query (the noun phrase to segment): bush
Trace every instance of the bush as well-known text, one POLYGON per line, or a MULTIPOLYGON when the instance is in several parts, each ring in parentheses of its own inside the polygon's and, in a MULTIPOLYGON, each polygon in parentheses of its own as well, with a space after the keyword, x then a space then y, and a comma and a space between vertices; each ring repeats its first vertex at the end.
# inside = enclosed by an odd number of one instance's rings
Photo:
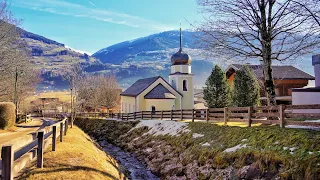
POLYGON ((230 93, 230 88, 227 82, 225 74, 222 70, 217 64, 212 70, 211 74, 206 81, 204 89, 204 100, 206 101, 209 108, 221 108, 229 106, 231 98, 230 93))
POLYGON ((232 96, 233 96, 233 104, 238 107, 256 106, 260 105, 260 90, 258 82, 256 78, 251 70, 248 66, 244 66, 244 67, 237 71, 234 80, 234 84, 232 96))
POLYGON ((13 126, 15 122, 15 105, 13 103, 9 102, 0 102, 0 129, 5 129, 9 128, 13 126))

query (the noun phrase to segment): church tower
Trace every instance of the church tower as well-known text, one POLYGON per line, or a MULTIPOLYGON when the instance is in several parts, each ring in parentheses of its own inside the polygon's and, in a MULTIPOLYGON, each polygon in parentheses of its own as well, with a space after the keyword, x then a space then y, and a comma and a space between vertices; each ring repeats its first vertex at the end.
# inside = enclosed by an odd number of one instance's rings
POLYGON ((182 40, 181 23, 180 25, 180 48, 178 52, 173 55, 172 54, 171 61, 172 65, 171 66, 171 73, 169 76, 169 82, 173 88, 174 88, 183 95, 182 96, 181 103, 177 103, 175 104, 181 106, 179 107, 175 107, 175 109, 193 109, 194 107, 194 95, 193 82, 193 78, 194 74, 191 73, 191 57, 182 50, 182 40))

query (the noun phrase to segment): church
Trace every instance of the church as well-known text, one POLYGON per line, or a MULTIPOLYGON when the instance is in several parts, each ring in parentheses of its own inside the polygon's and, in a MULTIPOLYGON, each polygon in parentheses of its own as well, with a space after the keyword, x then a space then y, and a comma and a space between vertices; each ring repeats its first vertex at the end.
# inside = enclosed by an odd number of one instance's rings
POLYGON ((160 76, 147 78, 138 80, 131 86, 123 92, 121 94, 121 113, 129 113, 143 111, 157 111, 166 110, 189 109, 194 109, 194 97, 193 78, 194 74, 191 73, 191 57, 182 50, 182 40, 181 27, 180 30, 180 48, 178 52, 171 56, 171 73, 169 76, 169 83, 164 78, 160 76))

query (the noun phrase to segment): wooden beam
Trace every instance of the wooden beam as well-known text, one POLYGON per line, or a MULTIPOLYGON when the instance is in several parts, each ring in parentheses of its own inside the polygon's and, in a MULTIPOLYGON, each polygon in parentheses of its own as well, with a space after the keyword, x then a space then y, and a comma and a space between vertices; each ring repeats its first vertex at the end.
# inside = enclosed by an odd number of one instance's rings
POLYGON ((14 154, 12 145, 5 145, 7 146, 2 146, 1 154, 2 162, 2 169, 1 178, 4 180, 13 180, 13 170, 14 154))
POLYGON ((43 168, 43 159, 44 143, 44 133, 43 131, 39 131, 37 136, 38 140, 37 156, 37 168, 43 168))

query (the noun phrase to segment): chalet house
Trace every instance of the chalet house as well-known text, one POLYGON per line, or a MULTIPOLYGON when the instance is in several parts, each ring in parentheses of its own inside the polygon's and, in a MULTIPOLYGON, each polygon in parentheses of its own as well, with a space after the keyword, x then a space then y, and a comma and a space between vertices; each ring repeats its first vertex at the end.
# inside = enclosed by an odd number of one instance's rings
MULTIPOLYGON (((292 88, 302 88, 308 85, 308 80, 315 80, 315 78, 309 74, 301 70, 300 70, 293 66, 272 66, 272 70, 275 87, 276 99, 278 103, 287 104, 291 104, 292 100, 292 88)), ((261 88, 260 89, 260 94, 262 102, 266 100, 263 81, 264 77, 263 74, 263 70, 261 65, 245 65, 250 68, 257 79, 261 88)), ((240 64, 231 64, 225 71, 227 79, 229 84, 232 85, 237 70, 241 69, 244 66, 240 64)))
POLYGON ((153 111, 164 110, 187 109, 194 109, 194 101, 193 78, 194 74, 191 73, 191 57, 182 50, 181 37, 181 28, 180 31, 180 48, 178 52, 171 56, 171 73, 169 76, 169 83, 164 78, 160 76, 156 77, 152 77, 138 80, 121 94, 121 112, 128 113, 140 111, 153 111))

